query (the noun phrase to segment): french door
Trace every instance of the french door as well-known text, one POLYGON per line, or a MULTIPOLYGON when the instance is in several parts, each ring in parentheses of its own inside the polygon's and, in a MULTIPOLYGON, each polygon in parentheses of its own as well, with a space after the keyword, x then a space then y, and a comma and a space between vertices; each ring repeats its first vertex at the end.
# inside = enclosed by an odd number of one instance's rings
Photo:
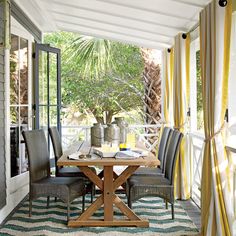
MULTIPOLYGON (((60 49, 51 47, 45 44, 35 44, 35 82, 34 86, 35 90, 35 103, 34 107, 35 113, 35 129, 44 129, 47 139, 49 140, 48 128, 52 126, 56 126, 61 133, 60 115, 61 107, 61 58, 60 49)), ((50 151, 50 143, 48 140, 48 147, 50 151)))

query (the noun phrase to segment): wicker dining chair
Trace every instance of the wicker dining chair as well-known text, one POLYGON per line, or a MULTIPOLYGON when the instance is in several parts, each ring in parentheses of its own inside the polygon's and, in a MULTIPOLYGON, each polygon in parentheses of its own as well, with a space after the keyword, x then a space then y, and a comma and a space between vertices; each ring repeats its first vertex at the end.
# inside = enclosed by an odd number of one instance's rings
POLYGON ((164 127, 160 142, 158 152, 158 157, 157 157, 160 162, 160 166, 157 166, 157 168, 149 167, 140 167, 132 174, 135 175, 141 175, 139 176, 146 175, 164 175, 166 156, 167 145, 169 141, 173 131, 174 130, 169 127, 164 127))
POLYGON ((29 216, 33 215, 32 214, 32 201, 39 197, 47 197, 47 208, 49 205, 50 197, 56 197, 60 199, 67 204, 67 221, 70 217, 70 203, 75 199, 82 196, 82 211, 84 211, 85 193, 85 184, 83 178, 70 177, 65 178, 61 177, 50 177, 50 163, 49 158, 48 147, 45 135, 43 130, 33 130, 31 131, 23 131, 22 134, 24 138, 28 155, 29 161, 30 187, 29 194, 29 216))
MULTIPOLYGON (((63 155, 63 151, 62 146, 60 135, 58 131, 57 127, 50 127, 49 129, 49 133, 52 141, 54 152, 55 158, 56 176, 59 177, 83 177, 85 180, 86 188, 86 192, 90 192, 91 194, 91 202, 93 202, 93 197, 95 193, 95 186, 85 175, 80 169, 79 167, 65 167, 67 166, 62 167, 58 167, 57 164, 58 159, 63 155)), ((91 167, 90 168, 95 174, 96 172, 95 168, 91 167)))
POLYGON ((127 181, 126 192, 128 200, 128 206, 132 209, 132 202, 146 196, 157 196, 162 198, 171 204, 172 215, 172 219, 174 219, 174 204, 175 200, 174 195, 174 172, 176 161, 177 155, 179 151, 179 147, 183 136, 181 132, 174 130, 167 147, 166 161, 165 170, 165 175, 145 175, 141 176, 137 175, 132 175, 127 181))

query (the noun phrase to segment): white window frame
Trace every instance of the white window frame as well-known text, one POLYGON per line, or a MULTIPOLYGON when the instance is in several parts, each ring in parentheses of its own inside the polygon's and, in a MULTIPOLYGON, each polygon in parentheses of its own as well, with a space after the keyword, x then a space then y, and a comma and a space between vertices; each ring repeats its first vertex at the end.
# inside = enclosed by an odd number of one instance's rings
MULTIPOLYGON (((10 73, 7 73, 6 78, 5 90, 6 92, 5 96, 6 96, 5 108, 7 120, 6 118, 6 171, 7 187, 10 194, 14 193, 20 189, 27 186, 28 188, 29 178, 29 173, 28 171, 13 177, 11 177, 11 169, 10 138, 10 73)), ((11 33, 18 36, 28 40, 28 103, 29 111, 28 109, 29 115, 29 128, 32 128, 32 44, 34 40, 33 36, 25 29, 11 16, 11 33)), ((11 51, 7 50, 6 61, 11 61, 10 60, 10 52, 11 51)), ((7 66, 6 71, 10 71, 10 62, 7 66)))

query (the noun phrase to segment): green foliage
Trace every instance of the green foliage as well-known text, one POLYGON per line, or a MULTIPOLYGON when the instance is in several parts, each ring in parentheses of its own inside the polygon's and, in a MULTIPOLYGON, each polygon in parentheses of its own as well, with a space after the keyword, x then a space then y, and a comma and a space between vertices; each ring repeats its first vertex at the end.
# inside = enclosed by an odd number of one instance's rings
POLYGON ((54 46, 62 49, 62 99, 63 105, 76 107, 80 112, 87 113, 92 113, 98 122, 107 123, 111 122, 113 116, 123 111, 128 112, 139 108, 143 106, 143 101, 144 89, 142 81, 142 75, 144 64, 141 54, 140 49, 134 46, 127 45, 102 39, 98 39, 90 37, 77 35, 72 33, 59 32, 45 35, 45 43, 49 43, 54 46))
POLYGON ((78 36, 72 43, 68 48, 66 56, 68 59, 68 63, 75 63, 80 66, 80 72, 82 77, 93 78, 98 78, 101 72, 105 71, 111 67, 112 67, 111 52, 111 42, 108 40, 95 38, 88 36, 78 36))
POLYGON ((203 129, 203 105, 202 88, 201 70, 200 59, 200 50, 196 52, 196 60, 197 78, 197 129, 199 130, 203 129))

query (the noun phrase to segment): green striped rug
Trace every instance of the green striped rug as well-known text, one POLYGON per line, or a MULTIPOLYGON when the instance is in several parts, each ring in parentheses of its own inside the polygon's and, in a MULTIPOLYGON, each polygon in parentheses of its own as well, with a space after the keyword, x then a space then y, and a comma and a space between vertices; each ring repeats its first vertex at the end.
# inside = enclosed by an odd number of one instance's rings
MULTIPOLYGON (((51 199, 49 209, 46 208, 46 198, 40 198, 33 202, 33 213, 32 218, 28 217, 28 208, 29 202, 25 201, 22 205, 4 226, 0 230, 0 236, 9 235, 20 235, 18 236, 33 235, 49 235, 90 236, 94 235, 115 236, 143 235, 147 236, 156 235, 193 235, 198 233, 198 230, 185 211, 177 202, 175 206, 175 220, 171 220, 171 210, 166 210, 162 199, 156 198, 144 198, 134 203, 133 206, 134 211, 141 217, 149 219, 150 223, 150 228, 122 227, 92 227, 72 228, 68 228, 66 223, 66 207, 64 203, 59 200, 55 202, 51 199)), ((73 201, 71 208, 71 218, 75 218, 81 210, 81 199, 73 201)), ((102 218, 103 210, 99 209, 93 217, 102 218)), ((116 218, 123 218, 124 216, 120 214, 119 210, 114 208, 116 218)), ((89 196, 86 200, 86 205, 89 206, 89 196)), ((125 201, 125 196, 119 196, 125 201)))

